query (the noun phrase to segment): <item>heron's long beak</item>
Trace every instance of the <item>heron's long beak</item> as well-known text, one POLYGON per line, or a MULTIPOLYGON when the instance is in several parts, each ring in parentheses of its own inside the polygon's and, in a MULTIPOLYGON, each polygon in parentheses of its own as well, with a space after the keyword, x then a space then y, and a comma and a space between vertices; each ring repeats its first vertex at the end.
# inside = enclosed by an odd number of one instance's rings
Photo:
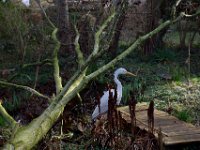
POLYGON ((126 75, 137 76, 137 75, 130 72, 126 72, 126 75))

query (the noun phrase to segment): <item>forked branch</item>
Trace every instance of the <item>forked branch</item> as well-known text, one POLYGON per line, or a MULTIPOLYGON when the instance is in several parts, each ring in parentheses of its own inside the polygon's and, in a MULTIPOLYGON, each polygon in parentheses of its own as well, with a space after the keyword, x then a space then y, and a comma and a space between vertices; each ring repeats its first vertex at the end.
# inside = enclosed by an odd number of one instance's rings
POLYGON ((78 41, 79 36, 77 34, 76 40, 75 42, 78 44, 77 47, 76 51, 79 56, 79 61, 81 64, 79 68, 65 85, 62 89, 61 93, 58 95, 55 101, 57 101, 61 98, 63 97, 70 87, 78 78, 79 77, 81 76, 88 66, 94 59, 98 57, 102 54, 104 53, 101 53, 106 51, 103 51, 99 52, 100 36, 105 28, 107 27, 109 22, 114 18, 116 14, 114 13, 109 17, 108 18, 99 29, 95 35, 95 44, 92 54, 91 53, 89 57, 88 57, 86 61, 84 61, 83 55, 81 51, 79 46, 78 41))
POLYGON ((112 20, 115 16, 116 15, 115 11, 113 14, 108 17, 106 21, 102 24, 97 32, 96 31, 95 38, 95 42, 93 51, 91 55, 93 56, 97 54, 99 50, 100 38, 100 37, 104 30, 112 20))

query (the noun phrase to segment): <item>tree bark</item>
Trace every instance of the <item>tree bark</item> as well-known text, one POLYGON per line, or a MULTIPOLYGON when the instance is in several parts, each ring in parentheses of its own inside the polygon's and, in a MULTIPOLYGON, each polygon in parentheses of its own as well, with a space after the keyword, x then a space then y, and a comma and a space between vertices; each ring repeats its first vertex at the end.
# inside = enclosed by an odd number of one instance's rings
MULTIPOLYGON (((123 5, 121 9, 121 13, 119 15, 116 25, 116 29, 113 31, 114 33, 112 40, 110 44, 110 46, 108 50, 112 53, 112 57, 113 55, 115 58, 119 42, 120 34, 121 36, 121 31, 123 27, 125 21, 126 13, 126 12, 128 8, 128 2, 124 1, 121 5, 123 5)), ((119 6, 115 6, 116 8, 114 9, 118 9, 117 7, 119 6)))
MULTIPOLYGON (((147 0, 146 5, 147 9, 149 12, 146 17, 146 22, 145 33, 147 33, 153 30, 158 26, 161 15, 160 7, 162 3, 162 1, 159 2, 155 0, 147 0)), ((157 47, 162 43, 162 39, 164 35, 165 32, 163 32, 155 35, 151 38, 149 39, 144 43, 143 50, 144 55, 147 55, 152 53, 156 47, 157 47)))
POLYGON ((58 30, 59 28, 58 35, 59 41, 61 42, 60 53, 62 54, 70 52, 71 53, 74 51, 73 40, 74 42, 73 37, 74 33, 72 27, 70 23, 69 10, 68 4, 68 0, 56 0, 57 9, 58 15, 57 19, 58 25, 58 30))
POLYGON ((112 56, 116 56, 116 54, 118 46, 119 40, 121 33, 121 31, 123 27, 125 21, 125 17, 126 13, 124 12, 121 14, 120 15, 116 25, 116 30, 114 31, 114 35, 109 48, 109 52, 113 53, 112 54, 112 56))

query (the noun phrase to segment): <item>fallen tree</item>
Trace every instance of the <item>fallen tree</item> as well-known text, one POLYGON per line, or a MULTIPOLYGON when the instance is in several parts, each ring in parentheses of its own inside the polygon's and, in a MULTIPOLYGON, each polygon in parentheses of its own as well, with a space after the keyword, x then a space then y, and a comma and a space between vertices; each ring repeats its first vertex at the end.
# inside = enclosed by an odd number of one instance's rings
MULTIPOLYGON (((78 42, 79 36, 78 30, 76 30, 75 49, 77 54, 78 64, 78 69, 74 74, 64 86, 62 84, 62 80, 60 76, 59 66, 58 51, 60 47, 60 43, 56 36, 58 29, 52 24, 54 29, 52 33, 52 38, 55 42, 55 48, 53 52, 53 57, 54 77, 56 88, 56 94, 54 97, 50 98, 32 89, 22 85, 18 85, 9 83, 1 80, 0 84, 6 86, 13 86, 16 88, 21 88, 27 90, 32 93, 47 99, 51 102, 49 106, 40 116, 36 118, 26 125, 22 125, 14 120, 6 111, 0 103, 0 113, 10 125, 13 131, 12 136, 9 141, 5 144, 3 149, 8 150, 14 149, 19 150, 32 149, 47 133, 58 119, 62 113, 66 104, 76 96, 89 82, 102 73, 106 71, 128 55, 137 48, 142 45, 143 42, 159 32, 163 29, 176 22, 186 17, 192 17, 196 16, 200 14, 200 9, 193 15, 187 15, 182 13, 177 17, 173 16, 171 20, 168 20, 162 23, 155 29, 147 34, 140 37, 124 51, 109 62, 101 67, 97 70, 87 75, 87 69, 92 62, 102 56, 106 51, 109 46, 100 46, 102 35, 106 28, 110 25, 114 18, 119 16, 120 11, 115 10, 99 28, 95 35, 95 39, 94 48, 90 55, 85 59, 78 42)), ((120 9, 125 9, 122 3, 120 9)))

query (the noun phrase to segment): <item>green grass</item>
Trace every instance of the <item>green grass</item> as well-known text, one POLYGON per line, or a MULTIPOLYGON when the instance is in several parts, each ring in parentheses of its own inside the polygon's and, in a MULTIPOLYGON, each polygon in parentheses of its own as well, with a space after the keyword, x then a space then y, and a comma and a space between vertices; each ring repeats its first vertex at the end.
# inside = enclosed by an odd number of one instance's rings
POLYGON ((172 114, 174 115, 181 120, 187 122, 191 122, 192 120, 192 118, 190 114, 187 110, 182 110, 180 111, 176 111, 172 114))
POLYGON ((181 67, 178 65, 172 65, 174 66, 170 66, 169 71, 172 76, 172 79, 175 81, 181 81, 183 79, 187 79, 185 78, 189 75, 188 74, 185 68, 186 67, 181 67))
MULTIPOLYGON (((180 45, 179 32, 175 31, 167 33, 164 37, 164 40, 167 45, 167 46, 172 47, 176 47, 180 45)), ((193 45, 195 46, 199 46, 200 44, 200 35, 197 33, 194 40, 193 45)), ((186 38, 186 46, 188 46, 189 41, 190 33, 187 33, 186 38)))

